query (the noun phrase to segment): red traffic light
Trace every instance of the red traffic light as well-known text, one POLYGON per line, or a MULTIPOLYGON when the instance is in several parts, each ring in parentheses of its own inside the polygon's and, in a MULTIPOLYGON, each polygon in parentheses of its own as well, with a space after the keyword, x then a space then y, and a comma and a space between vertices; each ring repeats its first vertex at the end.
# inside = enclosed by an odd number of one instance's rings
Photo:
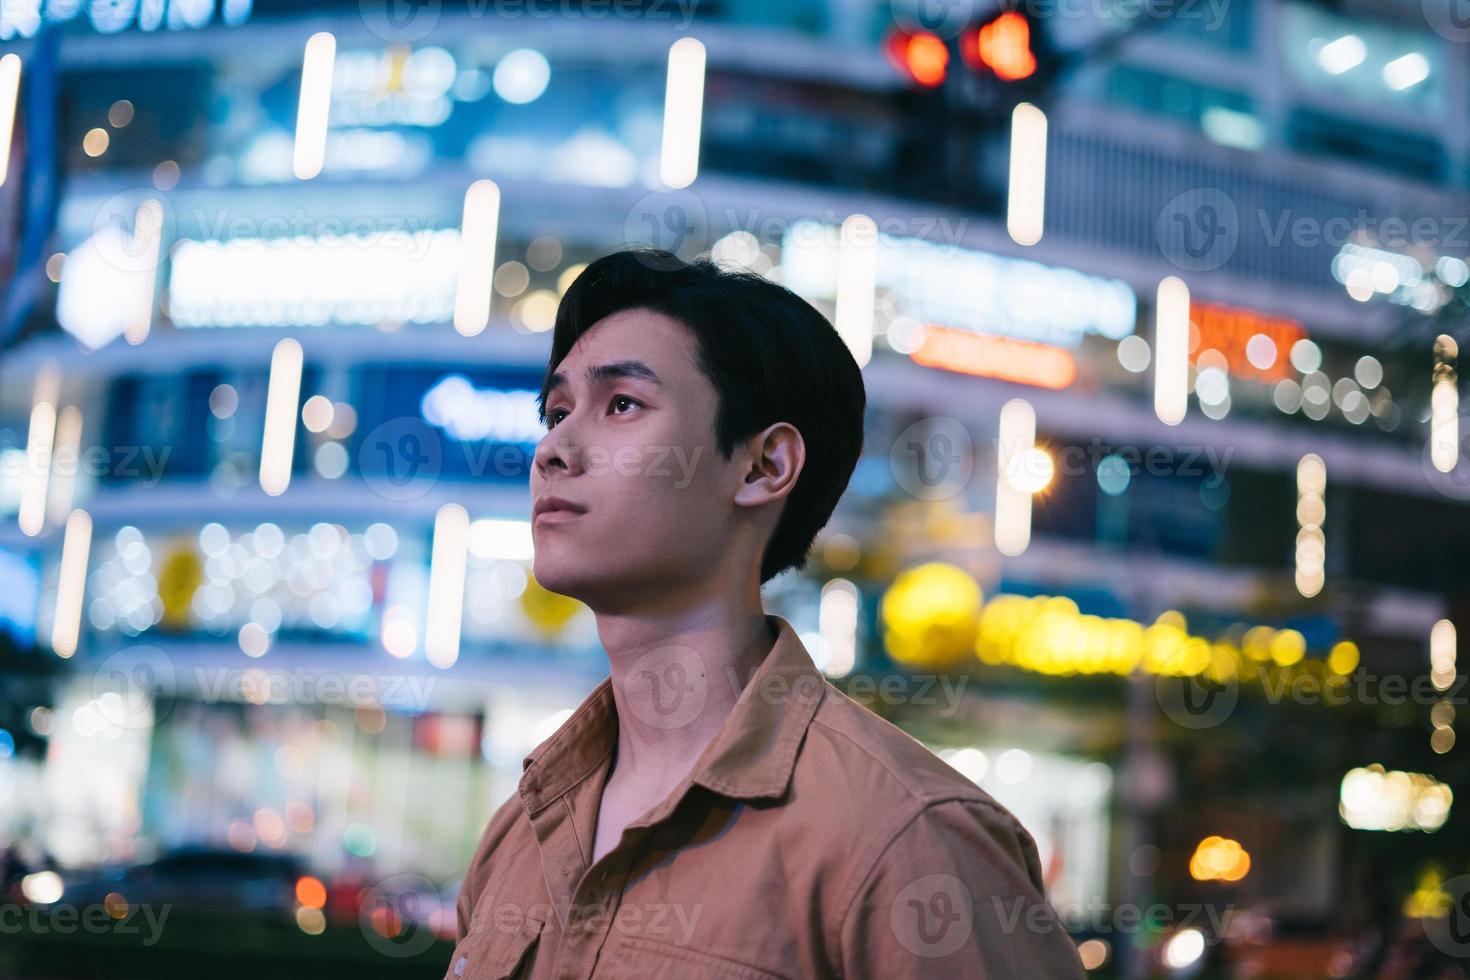
POLYGON ((961 52, 966 62, 974 69, 987 69, 1000 79, 1006 81, 1016 81, 1030 77, 1037 71, 1037 60, 1032 48, 1031 26, 1025 15, 1015 11, 1007 11, 975 30, 968 31, 961 37, 961 52))
POLYGON ((914 82, 925 87, 936 87, 942 84, 946 78, 950 56, 945 42, 935 34, 924 32, 911 33, 895 28, 889 32, 884 41, 884 50, 891 61, 914 82))

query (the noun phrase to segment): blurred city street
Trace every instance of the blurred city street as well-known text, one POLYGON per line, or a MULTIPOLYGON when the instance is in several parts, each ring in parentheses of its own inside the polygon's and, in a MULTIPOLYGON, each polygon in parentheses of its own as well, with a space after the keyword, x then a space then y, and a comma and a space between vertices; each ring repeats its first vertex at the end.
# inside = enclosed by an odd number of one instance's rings
POLYGON ((807 563, 761 590, 835 686, 917 739, 1011 810, 1035 838, 1052 903, 1090 976, 1123 980, 1465 980, 1470 977, 1470 748, 1457 630, 1470 628, 1470 416, 1459 406, 1458 355, 1470 328, 1470 4, 1453 0, 0 0, 0 978, 441 977, 451 970, 460 883, 491 813, 516 794, 525 760, 609 673, 591 610, 534 578, 529 473, 544 427, 536 411, 560 299, 589 261, 635 244, 754 271, 804 297, 832 322, 862 369, 868 397, 863 457, 807 563))

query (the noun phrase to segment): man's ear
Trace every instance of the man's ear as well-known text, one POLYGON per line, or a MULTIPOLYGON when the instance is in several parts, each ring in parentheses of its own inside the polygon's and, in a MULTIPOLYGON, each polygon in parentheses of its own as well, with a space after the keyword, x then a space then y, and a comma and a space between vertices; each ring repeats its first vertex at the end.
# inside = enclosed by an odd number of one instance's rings
POLYGON ((800 432, 789 422, 777 422, 746 440, 743 456, 749 466, 735 497, 735 503, 740 506, 757 506, 784 499, 794 489, 805 462, 805 444, 800 432))

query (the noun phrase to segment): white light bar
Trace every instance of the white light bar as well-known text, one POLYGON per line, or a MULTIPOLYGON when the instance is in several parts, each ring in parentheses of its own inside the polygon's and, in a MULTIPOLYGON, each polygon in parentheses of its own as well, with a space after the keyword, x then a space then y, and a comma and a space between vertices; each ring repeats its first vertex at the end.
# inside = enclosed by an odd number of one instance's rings
POLYGON ((1029 247, 1039 242, 1043 233, 1047 151, 1047 119, 1043 111, 1030 103, 1021 102, 1013 109, 1012 118, 1008 196, 1007 230, 1014 241, 1029 247))
POLYGON ((52 647, 59 657, 70 658, 77 650, 92 532, 92 520, 86 511, 78 509, 72 512, 67 520, 60 563, 52 633, 52 647))
POLYGON ((285 338, 275 346, 271 360, 259 474, 260 485, 267 494, 275 496, 284 492, 289 485, 294 451, 301 377, 304 357, 301 345, 293 338, 285 338))
POLYGON ((7 176, 18 98, 21 69, 21 59, 13 52, 0 57, 0 186, 4 186, 7 176))
POLYGON ((439 668, 448 668, 457 661, 459 654, 469 527, 469 518, 464 506, 451 503, 440 507, 435 519, 432 544, 426 620, 424 634, 425 655, 430 664, 439 668))
POLYGON ((500 204, 500 189, 492 180, 477 180, 467 189, 464 200, 461 227, 461 266, 456 293, 453 323, 456 331, 465 336, 478 335, 489 324, 500 204))
POLYGON ((336 45, 335 37, 330 32, 319 32, 308 38, 303 57, 293 157, 293 172, 298 179, 307 180, 319 175, 324 163, 336 45))
POLYGON ((1187 411, 1189 366, 1188 359, 1190 298, 1188 287, 1180 278, 1170 276, 1161 281, 1158 287, 1155 323, 1156 330, 1154 363, 1155 371, 1154 406, 1157 417, 1167 425, 1176 425, 1183 421, 1187 411))
POLYGON ((660 164, 660 179, 670 188, 683 188, 694 182, 698 173, 706 58, 705 46, 695 38, 685 37, 675 42, 669 49, 660 164))
POLYGON ((873 340, 878 233, 875 221, 866 215, 854 214, 845 219, 842 225, 836 289, 835 326, 861 368, 871 360, 873 340))

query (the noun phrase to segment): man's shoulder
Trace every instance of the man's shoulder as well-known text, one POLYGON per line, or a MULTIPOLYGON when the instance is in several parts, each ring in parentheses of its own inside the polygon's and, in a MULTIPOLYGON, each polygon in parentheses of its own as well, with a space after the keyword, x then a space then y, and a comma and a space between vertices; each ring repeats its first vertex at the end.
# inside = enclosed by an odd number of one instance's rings
POLYGON ((797 760, 797 773, 825 783, 856 807, 866 804, 880 806, 884 812, 916 814, 934 805, 952 801, 965 802, 994 811, 996 815, 1012 820, 1010 813, 989 794, 909 734, 831 685, 810 724, 804 746, 797 760))
POLYGON ((529 819, 523 802, 518 793, 513 793, 498 805, 481 833, 476 849, 464 877, 463 892, 472 897, 478 894, 484 877, 488 872, 487 865, 489 857, 509 838, 515 837, 521 833, 530 833, 529 819))
POLYGON ((851 872, 841 893, 846 897, 881 869, 933 867, 937 873, 962 874, 973 888, 996 894, 1024 891, 1040 893, 1044 886, 1034 838, 1007 808, 912 736, 835 688, 829 689, 814 717, 797 761, 790 803, 803 810, 797 824, 810 829, 807 841, 822 841, 851 872))
POLYGON ((486 856, 508 837, 515 835, 520 830, 530 831, 530 823, 524 802, 519 793, 513 792, 497 805, 482 833, 477 858, 486 856))

